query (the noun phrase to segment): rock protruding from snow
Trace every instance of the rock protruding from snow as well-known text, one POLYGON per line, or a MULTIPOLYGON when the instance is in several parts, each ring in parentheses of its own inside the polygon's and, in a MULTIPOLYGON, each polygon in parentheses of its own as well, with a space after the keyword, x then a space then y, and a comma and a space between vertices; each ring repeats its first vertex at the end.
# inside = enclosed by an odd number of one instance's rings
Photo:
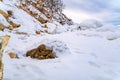
POLYGON ((4 68, 2 60, 3 56, 2 58, 4 50, 7 45, 9 41, 10 36, 6 35, 7 36, 0 36, 0 80, 3 80, 3 68, 4 68))
POLYGON ((31 50, 27 51, 26 56, 29 57, 30 56, 32 58, 41 59, 39 60, 46 59, 51 59, 56 57, 55 53, 53 53, 53 50, 49 48, 47 48, 47 46, 43 44, 41 44, 41 45, 36 48, 35 48, 31 50))
POLYGON ((50 59, 62 56, 62 55, 69 54, 70 53, 69 49, 66 44, 59 40, 53 39, 45 39, 39 43, 33 43, 35 44, 39 44, 39 46, 35 45, 38 47, 36 48, 32 48, 32 49, 27 51, 25 55, 28 57, 30 56, 31 58, 40 59, 40 60, 43 59, 50 59))
MULTIPOLYGON (((46 33, 50 34, 54 34, 59 32, 63 32, 60 30, 65 28, 58 28, 62 26, 65 27, 66 27, 73 24, 72 20, 66 17, 67 16, 62 13, 62 10, 54 9, 54 7, 52 8, 53 12, 52 12, 50 7, 48 7, 54 4, 48 2, 52 0, 34 0, 36 1, 30 0, 5 0, 2 2, 0 2, 0 23, 4 24, 1 27, 0 25, 0 30, 5 31, 3 30, 7 29, 11 32, 19 33, 34 34, 40 35, 45 33, 46 35, 46 33), (50 4, 48 6, 47 2, 48 3, 50 4), (66 24, 67 26, 63 25, 66 24)), ((56 8, 59 5, 55 5, 56 8)), ((62 1, 60 0, 54 0, 57 1, 62 1)))
POLYGON ((18 55, 12 52, 11 52, 8 54, 11 59, 19 58, 18 55))
POLYGON ((63 55, 68 54, 70 53, 69 49, 65 43, 59 40, 53 39, 45 39, 45 40, 40 43, 42 43, 48 46, 48 48, 52 49, 55 54, 56 52, 56 56, 59 57, 63 55))
POLYGON ((62 10, 64 6, 62 1, 60 0, 34 0, 36 1, 30 0, 20 0, 19 3, 21 3, 17 5, 18 7, 18 8, 22 9, 27 12, 27 13, 35 18, 41 23, 43 24, 48 22, 52 22, 54 20, 58 22, 63 25, 66 24, 71 25, 73 24, 72 20, 67 17, 67 16, 62 13, 62 10))

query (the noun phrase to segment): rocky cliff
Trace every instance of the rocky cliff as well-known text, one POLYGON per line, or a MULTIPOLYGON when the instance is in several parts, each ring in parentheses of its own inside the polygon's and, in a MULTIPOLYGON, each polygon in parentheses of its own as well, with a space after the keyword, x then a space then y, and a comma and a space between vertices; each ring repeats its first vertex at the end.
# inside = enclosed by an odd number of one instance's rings
MULTIPOLYGON (((27 33, 36 34, 40 34, 44 32, 45 33, 50 33, 49 29, 48 31, 49 26, 53 26, 53 28, 56 27, 61 26, 67 24, 67 25, 71 25, 73 24, 72 20, 65 16, 62 12, 62 10, 64 6, 61 0, 0 0, 0 30, 4 31, 5 29, 16 32, 16 33, 21 34, 29 34, 27 33)), ((52 31, 55 32, 55 30, 52 31)))

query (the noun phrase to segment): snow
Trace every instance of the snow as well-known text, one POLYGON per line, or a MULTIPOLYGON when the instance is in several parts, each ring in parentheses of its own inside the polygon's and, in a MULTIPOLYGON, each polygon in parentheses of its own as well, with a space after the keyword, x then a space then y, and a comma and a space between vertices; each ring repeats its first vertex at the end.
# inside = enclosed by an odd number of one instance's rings
POLYGON ((1 23, 7 27, 10 25, 2 15, 0 13, 0 23, 1 23))
POLYGON ((98 28, 104 25, 99 21, 95 20, 86 20, 80 23, 81 29, 84 29, 82 30, 87 29, 94 28, 98 28))
MULTIPOLYGON (((4 4, 0 2, 0 9, 4 10, 5 11, 10 10, 14 11, 13 15, 10 19, 16 23, 21 24, 21 26, 13 31, 6 30, 5 28, 4 32, 0 31, 0 36, 6 35, 10 35, 10 39, 9 43, 5 49, 3 56, 4 70, 4 80, 120 80, 120 26, 106 25, 105 25, 98 21, 94 20, 85 21, 79 25, 75 24, 70 26, 66 25, 63 26, 58 23, 54 20, 53 23, 45 23, 48 27, 48 32, 51 34, 35 35, 35 31, 38 30, 46 30, 40 26, 44 26, 43 25, 39 23, 36 19, 30 16, 24 11, 12 5, 11 2, 12 1, 13 4, 17 4, 16 0, 4 0, 4 4), (57 56, 57 58, 53 59, 40 60, 34 59, 29 58, 24 56, 28 50, 30 50, 39 46, 40 44, 44 44, 53 49, 57 56), (19 59, 10 59, 8 53, 12 52, 16 53, 19 57, 19 59), (23 34, 16 34, 14 31, 25 32, 29 33, 25 35, 23 34), (80 26, 82 30, 78 29, 80 26)), ((3 23, 7 24, 3 19, 3 23)), ((0 19, 2 19, 1 17, 0 15, 0 19)))
POLYGON ((119 35, 117 33, 113 32, 110 33, 102 31, 90 30, 86 30, 82 31, 78 31, 62 33, 62 34, 38 36, 34 35, 27 36, 23 35, 10 34, 11 38, 9 43, 5 50, 3 61, 5 66, 4 67, 4 80, 66 80, 64 79, 73 80, 119 80, 120 72, 120 58, 119 60, 120 54, 120 50, 119 48, 120 44, 120 40, 119 36, 117 39, 110 40, 107 38, 107 34, 108 35, 114 36, 110 34, 113 33, 117 35, 119 35), (35 59, 27 58, 23 56, 27 50, 37 47, 38 45, 43 43, 49 46, 49 47, 54 46, 54 49, 57 48, 64 51, 59 54, 57 59, 39 60, 35 59), (12 51, 16 53, 21 57, 18 59, 10 59, 8 55, 8 54, 11 50, 12 51), (63 52, 66 50, 68 52, 63 52))

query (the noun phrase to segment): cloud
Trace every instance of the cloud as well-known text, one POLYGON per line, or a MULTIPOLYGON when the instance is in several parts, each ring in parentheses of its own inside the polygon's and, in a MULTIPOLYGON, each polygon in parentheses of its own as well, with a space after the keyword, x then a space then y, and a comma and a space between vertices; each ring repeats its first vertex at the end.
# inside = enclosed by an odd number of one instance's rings
POLYGON ((70 9, 66 9, 65 11, 64 9, 64 13, 75 22, 78 23, 79 23, 87 19, 92 19, 101 20, 95 17, 96 16, 91 16, 91 15, 83 11, 78 10, 74 10, 74 11, 70 9))
POLYGON ((95 19, 101 20, 108 23, 119 24, 120 24, 119 22, 120 20, 120 5, 119 7, 120 3, 120 0, 103 0, 105 1, 101 0, 64 0, 64 2, 66 6, 65 10, 64 11, 65 14, 69 16, 68 17, 72 18, 75 22, 79 22, 83 20, 92 18, 95 19))
POLYGON ((107 8, 107 5, 106 4, 108 0, 105 0, 104 2, 100 0, 64 0, 64 4, 65 3, 67 8, 72 9, 79 9, 85 11, 94 12, 98 12, 105 8, 107 8))

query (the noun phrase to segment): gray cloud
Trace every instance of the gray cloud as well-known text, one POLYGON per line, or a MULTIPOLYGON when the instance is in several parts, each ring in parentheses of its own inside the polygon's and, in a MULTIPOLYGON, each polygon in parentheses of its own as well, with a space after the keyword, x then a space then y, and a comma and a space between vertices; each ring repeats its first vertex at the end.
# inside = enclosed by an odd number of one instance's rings
POLYGON ((93 12, 97 12, 98 10, 98 12, 102 10, 103 9, 107 8, 109 4, 108 5, 109 1, 108 3, 109 0, 105 0, 104 2, 101 0, 64 0, 64 4, 65 3, 67 8, 74 9, 79 9, 85 11, 93 12))
POLYGON ((105 22, 107 22, 115 24, 120 24, 119 21, 120 21, 119 17, 120 19, 120 5, 119 7, 120 3, 120 0, 64 0, 64 2, 66 6, 66 11, 67 9, 73 11, 78 11, 82 13, 83 12, 89 15, 93 16, 102 20, 105 22))

